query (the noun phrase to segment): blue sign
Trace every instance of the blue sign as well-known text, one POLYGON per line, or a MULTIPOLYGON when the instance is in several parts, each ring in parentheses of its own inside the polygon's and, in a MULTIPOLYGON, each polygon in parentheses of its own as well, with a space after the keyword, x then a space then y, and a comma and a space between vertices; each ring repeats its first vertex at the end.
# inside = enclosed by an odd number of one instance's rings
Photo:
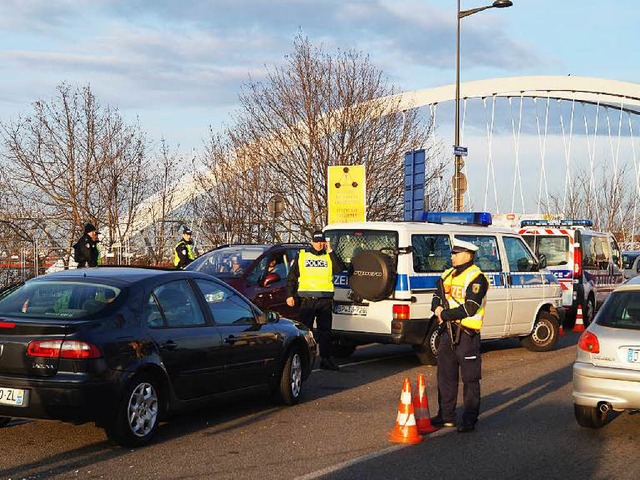
POLYGON ((405 154, 405 183, 404 206, 404 220, 409 220, 420 221, 425 208, 424 195, 425 197, 425 166, 426 162, 425 149, 410 151, 405 154))
POLYGON ((468 148, 466 147, 458 146, 454 146, 454 155, 457 156, 467 156, 468 152, 468 148))

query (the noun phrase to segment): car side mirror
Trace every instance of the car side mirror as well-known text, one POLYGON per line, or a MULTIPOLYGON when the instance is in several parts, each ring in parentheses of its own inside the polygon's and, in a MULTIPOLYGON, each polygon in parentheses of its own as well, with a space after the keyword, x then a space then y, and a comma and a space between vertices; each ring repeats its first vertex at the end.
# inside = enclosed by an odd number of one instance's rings
POLYGON ((272 284, 277 282, 281 280, 281 277, 276 273, 270 273, 265 276, 265 277, 262 282, 262 286, 266 288, 272 284))
POLYGON ((538 257, 538 268, 539 270, 544 269, 547 267, 547 259, 545 254, 540 253, 538 257))
POLYGON ((266 318, 268 323, 275 323, 279 321, 280 317, 279 313, 275 311, 268 311, 266 314, 266 318))

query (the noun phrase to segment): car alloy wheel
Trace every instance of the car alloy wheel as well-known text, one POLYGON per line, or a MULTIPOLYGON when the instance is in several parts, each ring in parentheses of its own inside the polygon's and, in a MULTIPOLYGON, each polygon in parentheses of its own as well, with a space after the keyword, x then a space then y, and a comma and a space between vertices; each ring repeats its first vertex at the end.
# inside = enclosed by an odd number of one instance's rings
POLYGON ((136 436, 141 438, 147 436, 153 429, 158 419, 158 408, 159 406, 158 397, 152 384, 148 383, 140 383, 133 391, 129 399, 128 410, 129 425, 132 433, 136 436))
POLYGON ((285 404, 292 405, 298 403, 302 388, 302 379, 303 375, 302 360, 300 354, 297 350, 293 350, 288 356, 283 369, 280 384, 280 397, 285 404))

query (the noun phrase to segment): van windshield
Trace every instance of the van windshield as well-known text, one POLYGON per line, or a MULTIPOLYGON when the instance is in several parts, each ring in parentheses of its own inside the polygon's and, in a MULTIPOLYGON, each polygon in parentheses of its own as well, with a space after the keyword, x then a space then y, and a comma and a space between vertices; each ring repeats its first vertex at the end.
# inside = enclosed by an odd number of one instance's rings
POLYGON ((370 230, 327 230, 325 233, 329 240, 332 248, 345 265, 351 263, 353 258, 359 251, 366 250, 381 250, 386 254, 393 258, 393 253, 388 249, 394 249, 398 248, 398 234, 394 231, 370 230))
POLYGON ((537 255, 544 254, 547 261, 547 266, 556 266, 567 265, 569 262, 569 237, 564 235, 523 235, 524 239, 537 255))

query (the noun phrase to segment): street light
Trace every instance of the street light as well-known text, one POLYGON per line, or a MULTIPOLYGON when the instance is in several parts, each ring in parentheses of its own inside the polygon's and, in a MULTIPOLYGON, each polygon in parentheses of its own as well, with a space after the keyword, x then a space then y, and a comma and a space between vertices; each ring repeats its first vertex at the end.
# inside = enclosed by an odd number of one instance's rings
POLYGON ((462 158, 462 152, 458 149, 460 140, 460 31, 461 19, 487 9, 492 8, 503 8, 512 6, 513 2, 509 0, 497 0, 491 5, 465 10, 460 9, 460 4, 461 0, 457 1, 457 33, 456 56, 456 76, 455 99, 455 134, 454 143, 455 165, 453 181, 454 197, 454 211, 462 211, 464 206, 463 203, 463 195, 466 190, 466 178, 462 172, 464 166, 464 162, 462 158))

